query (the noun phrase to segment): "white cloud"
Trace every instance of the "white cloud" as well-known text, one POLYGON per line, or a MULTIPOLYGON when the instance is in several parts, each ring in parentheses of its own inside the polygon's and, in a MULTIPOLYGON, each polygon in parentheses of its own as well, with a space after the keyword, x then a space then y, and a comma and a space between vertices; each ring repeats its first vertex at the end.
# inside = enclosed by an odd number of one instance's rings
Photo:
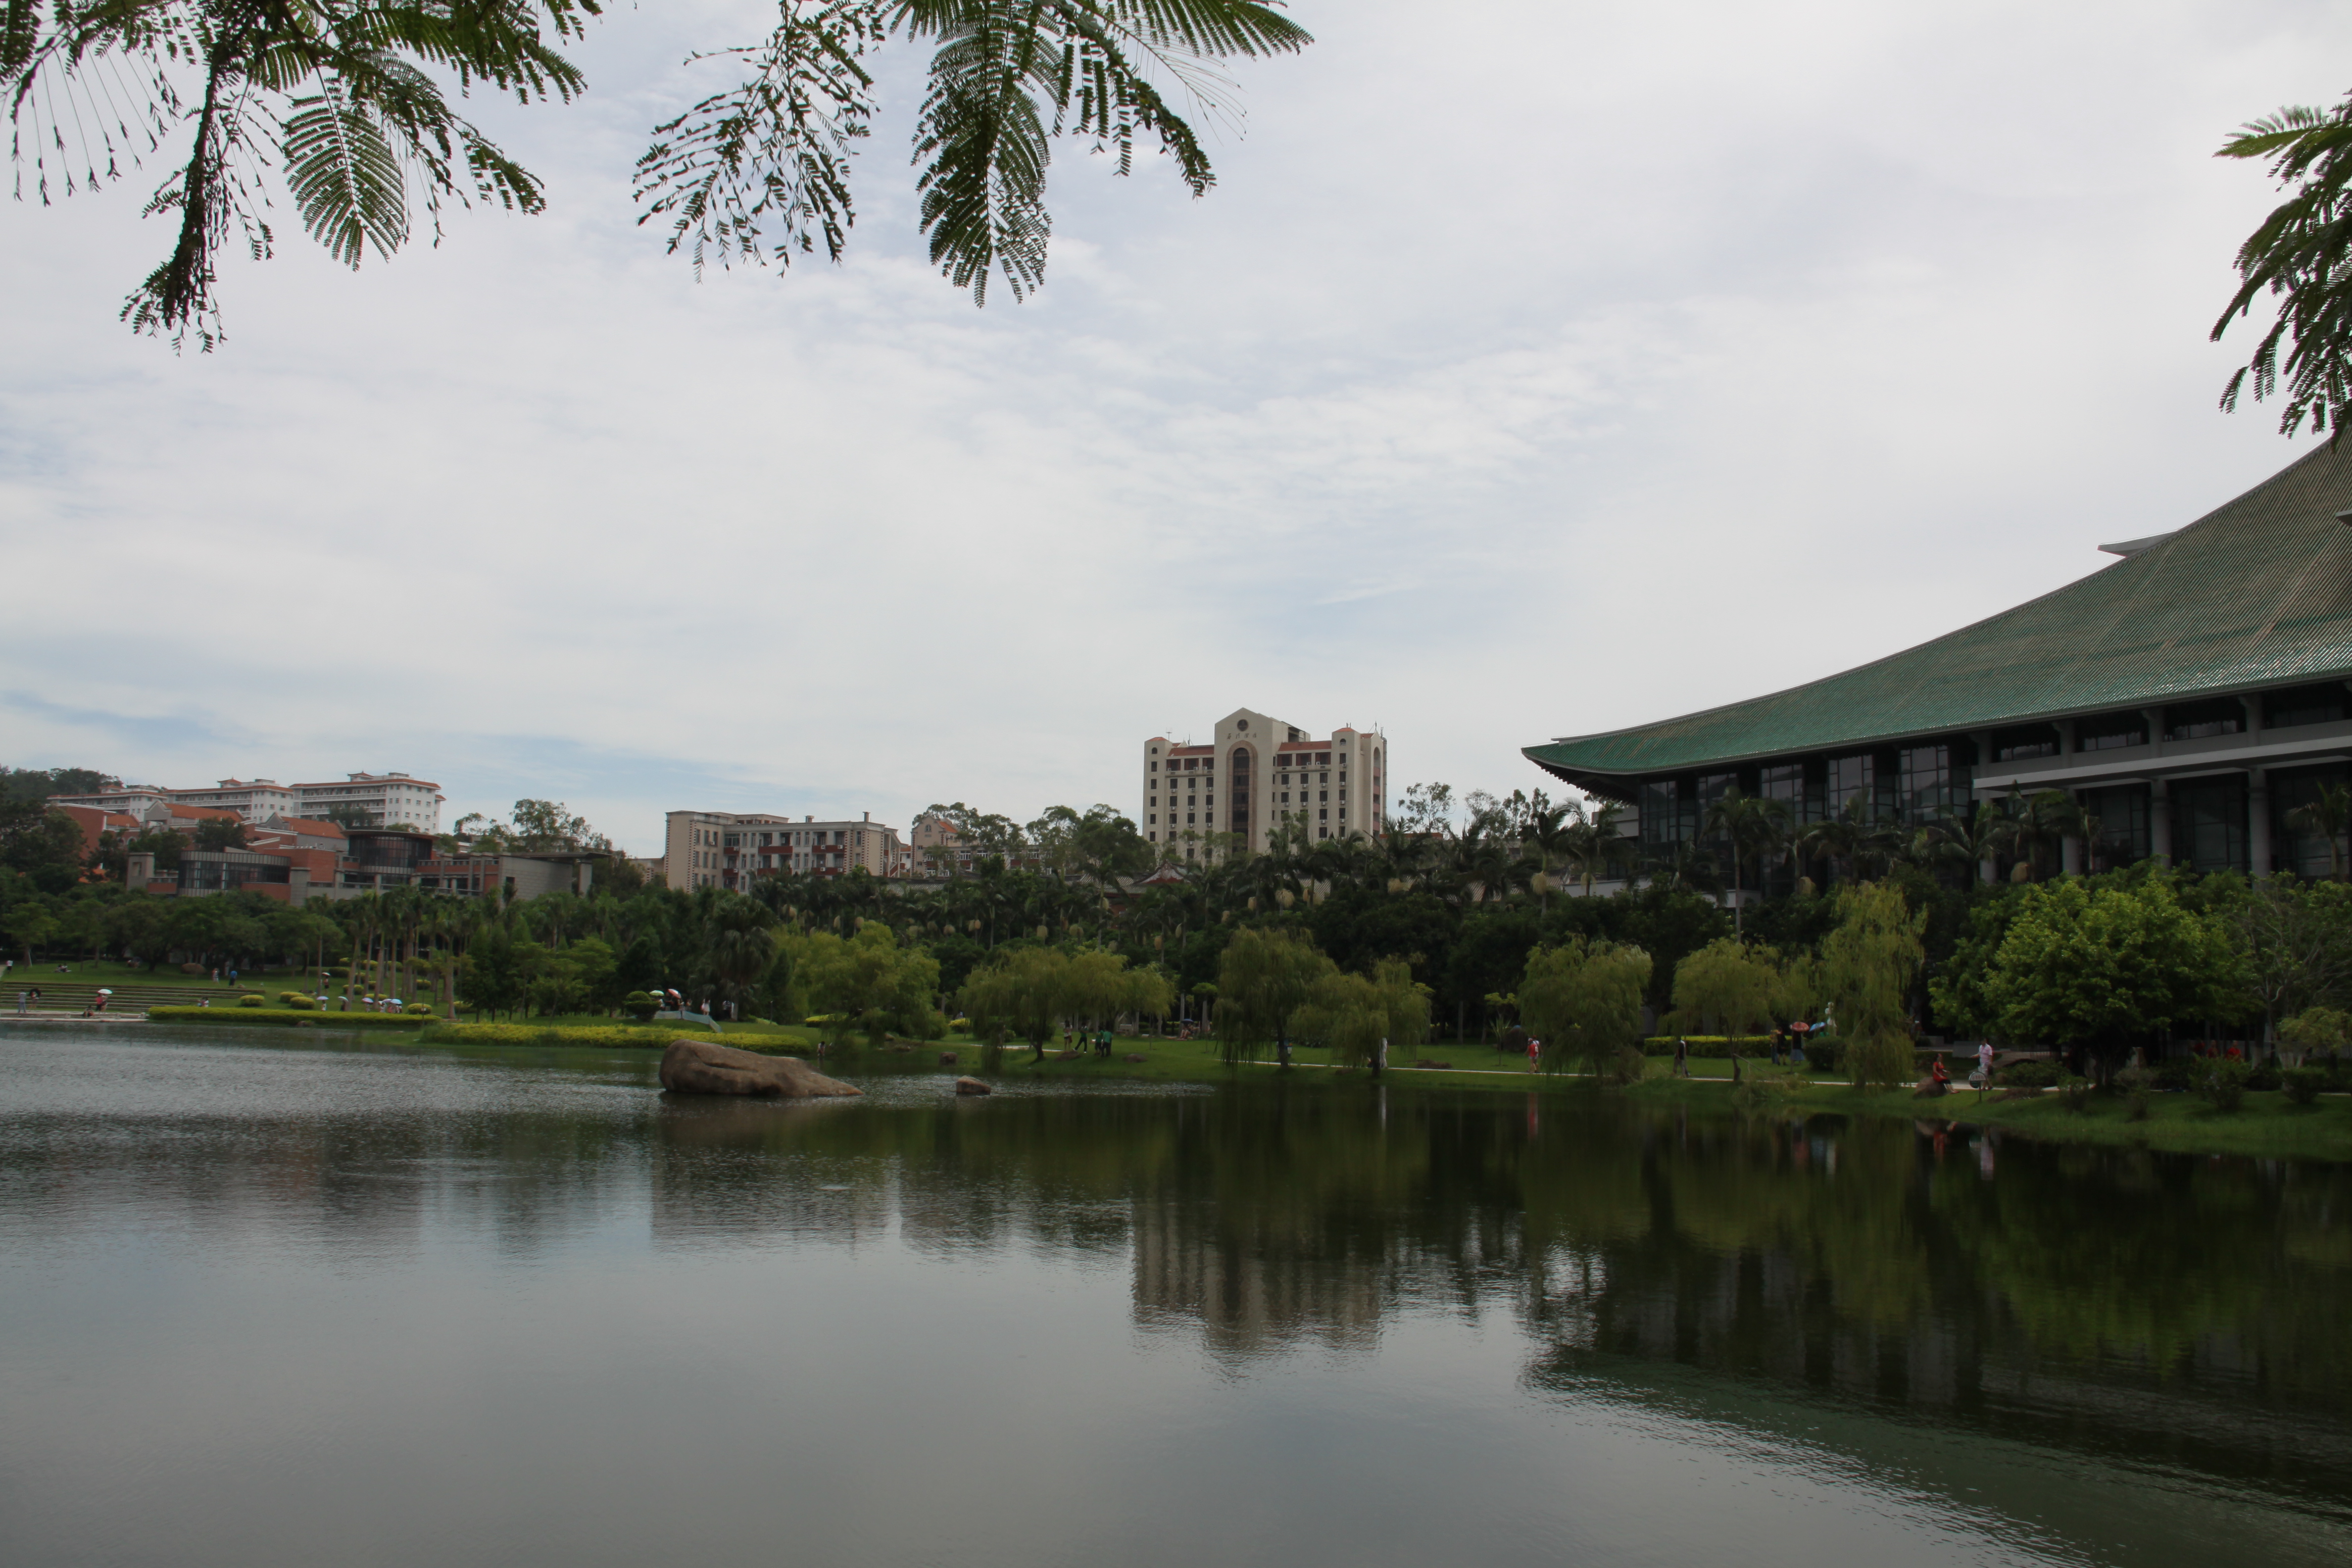
POLYGON ((114 324, 114 306, 165 241, 130 185, 57 208, 0 211, 0 275, 20 307, 0 375, 0 505, 12 613, 0 627, 0 761, 103 765, 154 780, 400 767, 440 779, 461 809, 553 794, 642 847, 667 807, 708 804, 904 817, 936 797, 1029 814, 1053 800, 1125 802, 1134 742, 1249 704, 1309 725, 1386 723, 1405 776, 1502 788, 1536 782, 1517 747, 1746 696, 1875 657, 2095 569, 2096 542, 2178 525, 2289 460, 2266 416, 2212 412, 2235 348, 2203 343, 2235 244, 2272 199, 2255 171, 2207 156, 2229 126, 2284 101, 2330 99, 2352 24, 2313 4, 1879 7, 1829 2, 1788 7, 1491 5, 1468 24, 1397 4, 1297 9, 1323 39, 1303 58, 1246 68, 1248 139, 1223 143, 1221 189, 1195 204, 1149 158, 1128 182, 1074 151, 1057 167, 1055 259, 1043 295, 977 313, 922 262, 899 152, 910 74, 890 73, 850 264, 693 279, 628 208, 625 174, 647 123, 711 77, 677 68, 685 49, 756 32, 757 7, 616 14, 583 51, 596 91, 572 110, 482 110, 551 184, 550 216, 458 216, 446 243, 349 276, 297 237, 270 264, 226 268, 231 338, 217 355, 175 358, 114 324))

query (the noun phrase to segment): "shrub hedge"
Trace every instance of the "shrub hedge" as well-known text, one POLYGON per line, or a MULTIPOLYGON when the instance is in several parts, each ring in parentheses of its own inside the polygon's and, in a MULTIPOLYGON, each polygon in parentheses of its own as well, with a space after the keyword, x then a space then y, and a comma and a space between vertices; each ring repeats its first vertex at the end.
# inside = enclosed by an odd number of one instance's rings
POLYGON ((430 1023, 429 1019, 363 1013, 322 1015, 315 1011, 303 1012, 289 1008, 250 1008, 241 1003, 237 1007, 215 1009, 188 1005, 152 1006, 146 1015, 150 1021, 220 1022, 247 1026, 290 1026, 415 1029, 430 1023))

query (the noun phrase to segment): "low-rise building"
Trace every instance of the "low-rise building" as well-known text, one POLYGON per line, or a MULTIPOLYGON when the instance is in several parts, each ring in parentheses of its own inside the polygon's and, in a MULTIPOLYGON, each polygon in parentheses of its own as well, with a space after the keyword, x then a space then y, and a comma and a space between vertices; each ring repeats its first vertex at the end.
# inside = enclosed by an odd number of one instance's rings
POLYGON ((260 824, 274 816, 331 819, 363 826, 407 826, 429 833, 439 830, 440 809, 446 799, 436 784, 401 773, 349 773, 343 780, 285 785, 269 779, 225 779, 207 788, 171 789, 150 785, 127 785, 85 795, 62 795, 50 797, 50 805, 85 807, 136 816, 160 805, 229 812, 247 823, 260 824))
POLYGON ((908 848, 894 828, 872 822, 868 812, 856 821, 825 821, 763 814, 677 811, 667 815, 663 870, 667 887, 684 889, 709 886, 745 890, 760 874, 842 875, 858 868, 877 878, 906 875, 912 867, 908 848))

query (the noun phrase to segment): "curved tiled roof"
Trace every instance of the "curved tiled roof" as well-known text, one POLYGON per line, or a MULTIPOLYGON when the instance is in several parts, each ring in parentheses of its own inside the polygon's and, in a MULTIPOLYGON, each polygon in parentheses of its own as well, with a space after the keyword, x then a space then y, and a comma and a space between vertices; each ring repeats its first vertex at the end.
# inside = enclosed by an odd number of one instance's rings
POLYGON ((2352 531, 2336 515, 2352 506, 2352 453, 2322 446, 2253 489, 2137 554, 2028 603, 1885 658, 1788 690, 1654 723, 1525 748, 1525 755, 1562 778, 1617 794, 1627 775, 1675 772, 1792 752, 1868 746, 1924 734, 1945 733, 2352 674, 2352 531))

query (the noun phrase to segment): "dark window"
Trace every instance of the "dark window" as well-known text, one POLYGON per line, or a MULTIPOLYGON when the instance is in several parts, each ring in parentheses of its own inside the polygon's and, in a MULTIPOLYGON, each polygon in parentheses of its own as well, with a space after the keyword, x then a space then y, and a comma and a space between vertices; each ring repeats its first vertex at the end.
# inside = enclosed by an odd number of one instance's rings
POLYGON ((2244 709, 2237 699, 2222 699, 2199 702, 2169 705, 2165 710, 2165 738, 2168 742, 2238 733, 2244 729, 2244 709))
POLYGON ((2059 755, 2060 735, 2054 725, 2041 724, 1994 731, 1992 738, 1993 759, 2002 762, 2022 761, 2059 755))
POLYGON ((2076 747, 2077 752, 2091 752, 2144 745, 2147 741, 2147 728, 2144 717, 2137 713, 2110 713, 2077 721, 2076 747))
POLYGON ((2181 783, 2171 787, 2172 851, 2176 863, 2197 870, 2247 869, 2247 797, 2245 778, 2242 776, 2181 783))
POLYGON ((2264 696, 2264 726, 2283 728, 2341 721, 2347 717, 2347 689, 2341 681, 2270 692, 2264 696))
POLYGON ((2085 791, 2080 797, 2083 808, 2094 824, 2094 852, 2101 869, 2131 864, 2147 858, 2150 853, 2150 794, 2147 785, 2135 784, 2085 791))
MULTIPOLYGON (((1678 780, 1668 779, 1645 782, 1641 787, 1638 806, 1641 837, 1645 855, 1655 863, 1670 862, 1675 847, 1688 836, 1684 826, 1685 803, 1678 780)), ((1686 804, 1695 807, 1695 800, 1686 804)))

